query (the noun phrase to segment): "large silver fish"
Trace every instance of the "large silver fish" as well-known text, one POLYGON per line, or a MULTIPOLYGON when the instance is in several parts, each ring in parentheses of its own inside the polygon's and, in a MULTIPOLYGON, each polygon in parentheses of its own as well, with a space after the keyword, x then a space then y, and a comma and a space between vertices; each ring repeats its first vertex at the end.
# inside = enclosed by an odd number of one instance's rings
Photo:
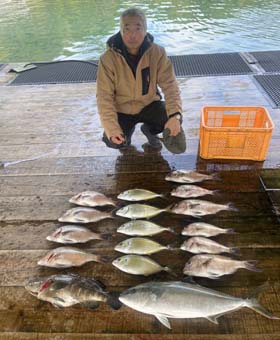
MULTIPOLYGON (((37 298, 51 303, 56 307, 62 308, 80 304, 88 308, 93 309, 97 308, 100 302, 108 303, 113 309, 119 309, 121 305, 116 296, 107 292, 104 285, 99 281, 91 277, 82 277, 76 274, 71 274, 63 275, 54 275, 43 280, 41 280, 41 283, 36 293, 37 298)), ((28 283, 25 288, 29 288, 28 283)), ((35 288, 33 284, 31 288, 35 288)), ((39 283, 40 278, 37 279, 39 283)))
POLYGON ((169 246, 164 246, 153 240, 141 237, 132 237, 134 238, 127 239, 123 241, 116 245, 114 249, 117 251, 127 254, 131 254, 146 255, 152 254, 158 252, 162 250, 171 249, 169 246))
POLYGON ((141 204, 130 204, 118 210, 117 210, 116 214, 119 216, 128 218, 133 219, 150 218, 155 216, 161 213, 162 212, 166 212, 170 211, 170 207, 168 207, 164 209, 160 209, 152 206, 141 204))
POLYGON ((163 195, 155 193, 151 191, 143 189, 130 189, 119 194, 118 197, 120 199, 128 201, 138 201, 149 200, 158 197, 163 197, 163 195))
POLYGON ((225 253, 230 253, 234 254, 238 253, 237 248, 223 246, 223 245, 210 239, 204 237, 196 236, 197 237, 192 237, 187 240, 182 244, 180 248, 183 250, 193 253, 197 254, 202 253, 217 254, 227 252, 225 253))
POLYGON ((63 216, 62 216, 57 220, 61 222, 78 223, 88 223, 100 221, 100 220, 108 218, 113 218, 112 213, 101 211, 91 208, 79 207, 68 210, 63 216))
POLYGON ((163 267, 149 257, 137 255, 126 255, 116 259, 112 262, 114 266, 123 271, 130 274, 138 275, 142 275, 146 276, 157 273, 161 271, 171 272, 171 270, 167 267, 163 267))
POLYGON ((97 262, 104 263, 109 262, 107 258, 102 256, 93 254, 83 251, 78 248, 70 247, 60 247, 55 249, 54 249, 47 253, 42 259, 38 261, 38 265, 57 268, 63 268, 76 267, 92 261, 97 262))
POLYGON ((70 198, 69 202, 72 203, 83 206, 95 207, 98 206, 112 205, 114 206, 116 205, 114 201, 103 194, 98 192, 92 191, 84 191, 70 198))
POLYGON ((106 240, 110 239, 111 236, 108 234, 100 234, 93 232, 87 228, 81 226, 75 225, 67 225, 60 227, 54 231, 51 235, 47 236, 47 240, 59 243, 68 244, 83 243, 87 242, 91 240, 106 240))
POLYGON ((162 227, 150 221, 144 220, 134 220, 127 222, 120 226, 117 230, 118 232, 126 235, 135 236, 150 236, 158 234, 164 231, 168 231, 172 233, 176 233, 173 229, 165 227, 162 227))
POLYGON ((215 191, 206 189, 203 188, 195 185, 189 185, 181 185, 177 187, 171 191, 171 196, 173 196, 183 198, 198 197, 208 195, 212 195, 216 192, 215 191))
POLYGON ((249 308, 266 317, 272 319, 280 319, 262 307, 259 303, 256 298, 245 299, 239 298, 198 285, 181 282, 149 282, 131 288, 122 293, 119 298, 122 303, 140 312, 153 315, 165 326, 171 330, 171 327, 168 318, 205 318, 218 325, 217 319, 221 316, 232 311, 245 307, 249 308))
POLYGON ((225 205, 213 203, 212 202, 196 199, 190 199, 188 200, 183 200, 173 206, 171 209, 172 212, 178 214, 191 215, 189 216, 199 217, 210 214, 214 214, 222 210, 225 210, 236 211, 236 210, 232 205, 231 203, 225 205))
POLYGON ((200 173, 192 170, 175 170, 168 174, 165 178, 165 180, 180 183, 192 183, 201 182, 206 180, 210 180, 217 179, 217 174, 213 174, 209 175, 203 174, 200 173))
POLYGON ((215 226, 207 223, 201 222, 194 222, 185 227, 184 228, 181 234, 185 236, 199 236, 210 237, 215 236, 221 234, 233 234, 235 233, 233 229, 231 228, 226 229, 215 226))
POLYGON ((258 272, 262 271, 256 266, 257 262, 253 260, 245 261, 235 260, 225 256, 217 255, 199 254, 201 255, 196 255, 190 258, 190 260, 186 263, 183 271, 185 275, 203 277, 211 278, 212 279, 216 279, 224 275, 228 275, 233 273, 239 269, 243 268, 251 271, 258 272))

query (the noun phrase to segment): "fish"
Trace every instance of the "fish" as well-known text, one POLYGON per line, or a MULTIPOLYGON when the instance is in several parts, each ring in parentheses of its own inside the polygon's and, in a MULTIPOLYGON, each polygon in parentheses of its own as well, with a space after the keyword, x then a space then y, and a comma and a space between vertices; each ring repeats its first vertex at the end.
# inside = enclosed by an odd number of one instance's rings
POLYGON ((158 197, 162 197, 165 195, 155 193, 151 191, 143 189, 131 189, 121 193, 116 197, 119 199, 129 201, 138 201, 149 200, 158 197))
MULTIPOLYGON (((34 277, 28 278, 28 279, 24 286, 25 288, 31 295, 36 296, 37 296, 41 286, 42 286, 44 282, 48 280, 48 279, 57 276, 55 275, 51 275, 53 276, 34 277)), ((60 274, 61 277, 67 279, 71 278, 71 275, 73 274, 60 274)))
POLYGON ((167 231, 176 234, 176 233, 173 229, 165 227, 160 226, 156 224, 146 220, 132 220, 128 222, 127 222, 120 226, 117 230, 117 232, 127 235, 134 236, 152 236, 160 233, 164 231, 167 231))
POLYGON ((218 179, 218 175, 216 174, 207 175, 191 170, 176 170, 174 171, 173 171, 167 175, 166 174, 165 180, 180 183, 194 183, 201 182, 207 180, 213 180, 218 179))
POLYGON ((47 240, 60 243, 67 244, 83 243, 87 242, 91 240, 109 240, 112 236, 108 234, 100 234, 93 232, 87 228, 77 225, 66 225, 61 227, 60 227, 54 231, 51 235, 47 236, 47 240))
POLYGON ((245 299, 236 297, 211 289, 196 284, 176 281, 171 281, 167 282, 149 282, 132 287, 121 293, 119 300, 124 304, 133 309, 143 313, 153 315, 166 327, 172 329, 168 318, 204 318, 218 325, 218 318, 223 315, 232 311, 246 307, 251 309, 267 318, 280 320, 280 318, 272 314, 259 304, 257 297, 264 288, 260 286, 256 291, 254 297, 245 299))
POLYGON ((164 246, 150 239, 141 237, 134 237, 125 240, 116 245, 114 249, 117 251, 127 254, 131 254, 146 255, 152 254, 158 252, 162 250, 171 249, 171 247, 169 246, 164 246))
POLYGON ((171 269, 167 267, 163 267, 156 262, 150 258, 146 256, 136 255, 125 255, 123 256, 118 258, 113 261, 112 264, 117 268, 122 271, 130 274, 147 276, 153 274, 163 271, 167 272, 172 273, 171 269))
POLYGON ((92 208, 78 207, 77 208, 73 208, 69 210, 62 216, 58 219, 59 222, 80 223, 88 223, 100 221, 100 220, 108 218, 113 218, 112 213, 101 211, 92 208))
POLYGON ((238 252, 237 248, 223 246, 223 245, 219 243, 204 237, 196 236, 197 237, 192 237, 187 240, 181 245, 180 249, 193 253, 197 254, 202 253, 208 253, 213 254, 226 253, 237 254, 238 252))
POLYGON ((47 253, 42 259, 38 261, 38 265, 57 268, 62 268, 77 267, 92 261, 96 262, 105 263, 109 261, 106 257, 89 253, 73 247, 60 247, 55 249, 54 249, 47 253))
POLYGON ((214 195, 215 191, 206 189, 195 185, 191 185, 190 184, 186 185, 181 185, 177 187, 171 191, 171 196, 173 196, 183 198, 198 197, 208 195, 214 195))
POLYGON ((222 210, 237 211, 237 209, 233 207, 232 203, 229 203, 225 205, 213 203, 212 202, 196 199, 191 199, 187 200, 183 200, 176 204, 171 208, 171 212, 178 214, 181 214, 188 215, 196 217, 200 217, 205 215, 214 214, 222 210))
POLYGON ((190 259, 185 265, 183 272, 185 275, 203 277, 214 279, 216 279, 224 275, 232 274, 241 268, 246 269, 250 271, 259 272, 262 270, 257 267, 257 261, 252 260, 246 261, 235 260, 225 256, 217 255, 200 254, 192 257, 190 259))
POLYGON ((201 222, 194 222, 196 223, 192 223, 185 227, 184 228, 181 234, 185 236, 199 236, 210 237, 215 236, 221 234, 235 234, 235 233, 234 229, 230 228, 226 229, 215 226, 207 223, 201 222))
POLYGON ((116 206, 116 203, 111 199, 107 197, 103 194, 98 192, 92 191, 85 191, 76 195, 69 199, 69 202, 77 205, 86 206, 92 207, 109 205, 116 206))
MULTIPOLYGON (((61 308, 68 307, 79 304, 91 309, 94 309, 98 307, 100 302, 105 302, 114 309, 119 309, 122 305, 115 294, 109 293, 103 283, 98 280, 96 280, 92 277, 82 277, 76 274, 57 274, 59 275, 54 275, 44 278, 34 278, 32 281, 40 283, 36 291, 36 295, 38 299, 50 302, 52 304, 56 307, 61 308)), ((32 287, 34 290, 34 283, 32 287)))
POLYGON ((163 212, 167 212, 171 210, 170 209, 171 205, 164 209, 160 209, 152 206, 141 204, 130 204, 118 210, 117 209, 116 215, 127 218, 134 219, 148 218, 153 217, 163 212))

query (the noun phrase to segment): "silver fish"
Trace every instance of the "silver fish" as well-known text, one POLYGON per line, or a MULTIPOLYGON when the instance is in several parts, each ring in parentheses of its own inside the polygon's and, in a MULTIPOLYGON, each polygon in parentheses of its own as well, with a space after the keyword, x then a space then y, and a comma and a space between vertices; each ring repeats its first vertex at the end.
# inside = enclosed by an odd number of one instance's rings
POLYGON ((177 187, 171 191, 171 196, 173 196, 183 198, 198 197, 208 195, 212 195, 216 192, 212 190, 208 190, 198 186, 188 184, 190 185, 181 185, 177 187))
POLYGON ((112 263, 113 265, 122 271, 123 271, 130 274, 138 275, 142 275, 146 276, 157 273, 161 271, 171 272, 171 270, 167 267, 163 267, 153 260, 151 258, 143 256, 137 255, 126 255, 115 259, 112 263))
POLYGON ((69 202, 72 203, 83 206, 95 207, 98 206, 112 205, 114 206, 116 205, 114 201, 103 194, 98 192, 92 191, 84 191, 70 198, 69 202))
POLYGON ((235 248, 223 246, 223 245, 219 243, 204 237, 200 237, 199 236, 195 237, 192 237, 187 240, 181 245, 180 249, 196 254, 203 253, 217 254, 227 252, 225 253, 230 253, 234 254, 238 253, 237 249, 235 248))
POLYGON ((158 197, 163 197, 163 195, 155 193, 151 191, 143 189, 130 189, 119 194, 118 197, 120 199, 128 201, 136 201, 149 200, 158 197))
POLYGON ((169 246, 164 246, 150 239, 145 238, 141 237, 135 237, 133 238, 127 239, 123 241, 116 245, 114 249, 117 251, 127 254, 131 254, 146 255, 152 254, 158 252, 162 250, 171 249, 169 246))
POLYGON ((191 170, 175 170, 167 175, 164 180, 180 183, 192 183, 201 182, 206 180, 210 180, 217 179, 217 175, 215 174, 207 175, 191 170))
POLYGON ((88 308, 93 309, 97 308, 100 302, 108 303, 113 309, 120 309, 121 304, 116 297, 106 291, 104 285, 99 281, 91 277, 82 277, 76 274, 71 274, 69 275, 54 275, 46 279, 39 288, 37 294, 38 299, 50 302, 56 307, 62 308, 80 304, 88 308))
MULTIPOLYGON (((122 303, 140 312, 153 315, 165 326, 171 330, 171 327, 168 318, 205 318, 218 325, 217 319, 221 316, 229 312, 245 307, 249 308, 266 317, 272 319, 280 319, 272 314, 261 306, 255 297, 248 299, 237 298, 230 295, 207 288, 199 285, 181 282, 149 282, 131 288, 122 293, 119 298, 122 303)), ((255 294, 259 293, 260 288, 255 294)))
POLYGON ((119 216, 128 218, 133 219, 149 218, 157 215, 161 213, 162 212, 170 211, 170 207, 168 207, 164 209, 160 209, 152 206, 141 204, 130 204, 118 210, 117 210, 116 214, 119 216))
POLYGON ((199 217, 210 214, 214 214, 222 210, 225 210, 236 211, 236 210, 232 205, 231 203, 225 205, 213 203, 212 202, 195 199, 188 199, 190 200, 185 200, 181 201, 173 206, 171 209, 172 212, 178 214, 191 215, 189 216, 199 217))
POLYGON ((61 227, 60 227, 54 231, 51 235, 47 236, 47 240, 60 243, 67 244, 83 243, 87 242, 91 240, 106 240, 110 239, 110 235, 108 234, 100 234, 92 232, 92 231, 87 228, 81 226, 75 225, 66 225, 61 227))
POLYGON ((196 255, 190 258, 190 260, 186 263, 183 271, 185 275, 203 277, 214 279, 221 277, 221 276, 231 274, 241 268, 256 272, 262 271, 256 267, 257 261, 252 260, 246 261, 234 260, 225 256, 217 255, 199 254, 201 255, 196 255))
POLYGON ((190 224, 184 228, 181 234, 185 236, 199 236, 210 237, 215 236, 221 234, 233 234, 235 233, 233 229, 231 228, 226 229, 215 226, 207 223, 201 222, 196 222, 190 224))
POLYGON ((150 236, 158 234, 164 231, 168 231, 172 233, 176 233, 170 228, 162 227, 156 224, 146 220, 132 220, 120 226, 117 230, 118 232, 126 235, 135 236, 150 236))
POLYGON ((38 261, 38 265, 57 268, 66 268, 80 266, 88 262, 94 261, 104 263, 108 262, 107 258, 102 256, 89 253, 73 247, 60 247, 55 249, 54 249, 47 253, 42 259, 38 261))
POLYGON ((91 208, 78 207, 69 210, 62 216, 57 220, 61 222, 80 223, 87 223, 100 221, 100 220, 108 218, 113 218, 112 214, 107 212, 101 211, 91 208))

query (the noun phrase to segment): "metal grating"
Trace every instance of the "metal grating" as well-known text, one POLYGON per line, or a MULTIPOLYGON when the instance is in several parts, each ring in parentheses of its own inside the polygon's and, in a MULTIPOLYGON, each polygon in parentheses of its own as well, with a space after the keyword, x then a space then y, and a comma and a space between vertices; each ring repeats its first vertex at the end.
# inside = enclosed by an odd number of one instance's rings
POLYGON ((276 107, 280 107, 280 74, 275 74, 273 75, 255 75, 254 77, 264 90, 271 100, 272 100, 276 107))
POLYGON ((192 76, 204 76, 227 75, 250 74, 253 72, 250 68, 238 53, 220 53, 216 54, 187 55, 181 56, 169 56, 174 66, 174 70, 177 77, 192 76))
POLYGON ((45 84, 65 83, 88 82, 92 82, 96 81, 97 71, 97 66, 93 62, 85 61, 58 61, 60 62, 42 63, 33 63, 38 67, 36 68, 20 72, 17 76, 11 83, 11 85, 22 85, 45 84))
POLYGON ((266 72, 280 72, 280 51, 265 51, 261 52, 253 52, 249 54, 253 55, 258 62, 265 71, 266 72))

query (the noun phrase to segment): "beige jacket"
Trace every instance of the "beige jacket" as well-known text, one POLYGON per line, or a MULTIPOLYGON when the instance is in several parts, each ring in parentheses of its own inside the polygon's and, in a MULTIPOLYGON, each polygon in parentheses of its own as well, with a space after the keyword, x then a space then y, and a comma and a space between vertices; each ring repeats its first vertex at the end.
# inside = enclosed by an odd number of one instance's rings
POLYGON ((146 106, 152 102, 160 99, 157 89, 157 85, 161 88, 166 104, 166 110, 168 116, 178 112, 182 113, 182 109, 179 88, 174 73, 173 67, 171 62, 167 56, 164 48, 152 42, 142 56, 137 66, 135 77, 124 56, 117 50, 111 47, 100 57, 97 76, 97 102, 101 123, 108 138, 114 135, 123 133, 118 123, 117 112, 132 114, 137 114, 146 106), (143 94, 143 70, 149 67, 148 86, 147 93, 143 94))

